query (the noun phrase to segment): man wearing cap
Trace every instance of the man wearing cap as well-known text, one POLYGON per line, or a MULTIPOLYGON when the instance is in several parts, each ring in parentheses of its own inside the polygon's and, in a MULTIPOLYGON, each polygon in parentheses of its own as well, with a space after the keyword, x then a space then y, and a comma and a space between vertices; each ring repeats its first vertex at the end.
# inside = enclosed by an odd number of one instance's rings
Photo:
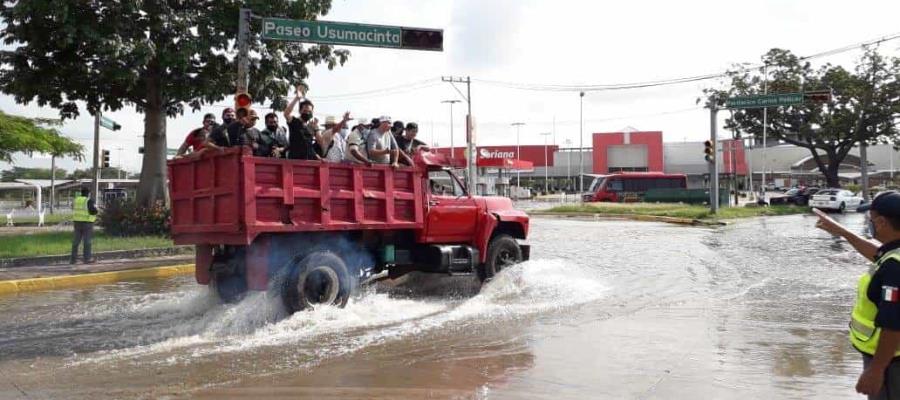
POLYGON ((366 142, 367 151, 370 161, 377 164, 389 164, 394 167, 398 167, 398 147, 394 136, 390 133, 391 125, 391 118, 388 116, 383 116, 379 118, 379 125, 369 133, 366 142))
POLYGON ((366 118, 358 118, 359 124, 353 128, 346 140, 346 150, 344 154, 344 162, 348 163, 372 165, 366 152, 366 139, 370 130, 366 118))
POLYGON ((214 127, 211 131, 208 140, 217 146, 222 148, 231 146, 227 134, 227 129, 230 124, 234 122, 236 115, 234 109, 229 107, 222 111, 222 124, 214 127))
POLYGON ((349 134, 349 130, 345 125, 351 120, 349 112, 345 112, 339 124, 334 116, 327 116, 325 122, 325 130, 320 136, 317 142, 321 157, 328 162, 339 163, 343 161, 347 143, 347 137, 349 134))
POLYGON ((892 190, 877 195, 869 205, 860 206, 860 210, 869 212, 868 228, 870 235, 877 241, 870 241, 849 230, 819 210, 814 210, 819 217, 816 227, 844 238, 862 255, 875 263, 859 279, 855 304, 852 311, 849 327, 851 343, 863 356, 863 371, 856 385, 857 392, 868 395, 869 399, 900 399, 900 344, 900 193, 892 190))
POLYGON ((399 148, 401 152, 401 159, 403 159, 406 164, 413 165, 412 156, 421 149, 427 151, 429 150, 428 146, 423 142, 415 138, 417 137, 418 127, 415 122, 411 122, 406 125, 403 134, 399 135, 396 139, 399 148))

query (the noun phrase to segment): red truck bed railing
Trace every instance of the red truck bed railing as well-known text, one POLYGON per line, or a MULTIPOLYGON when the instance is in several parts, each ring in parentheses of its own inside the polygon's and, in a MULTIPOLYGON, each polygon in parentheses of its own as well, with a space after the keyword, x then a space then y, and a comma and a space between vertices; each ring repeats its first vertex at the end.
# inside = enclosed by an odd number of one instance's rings
POLYGON ((378 229, 421 229, 424 225, 423 208, 422 169, 409 167, 394 169, 388 166, 364 166, 308 161, 253 157, 248 149, 233 148, 220 152, 208 152, 199 156, 170 160, 168 164, 170 197, 172 206, 171 233, 176 244, 217 244, 248 245, 261 233, 327 231, 378 229))

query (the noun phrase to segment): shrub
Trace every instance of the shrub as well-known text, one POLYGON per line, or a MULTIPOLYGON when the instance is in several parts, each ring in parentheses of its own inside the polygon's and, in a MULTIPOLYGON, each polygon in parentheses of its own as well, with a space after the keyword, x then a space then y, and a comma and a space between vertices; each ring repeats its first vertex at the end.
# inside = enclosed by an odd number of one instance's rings
POLYGON ((848 190, 854 193, 856 193, 860 192, 861 188, 861 185, 851 184, 847 184, 849 185, 844 185, 844 189, 848 190))
POLYGON ((103 227, 105 232, 112 236, 143 236, 147 235, 168 236, 170 231, 170 211, 161 201, 149 207, 138 206, 135 200, 128 200, 117 200, 108 202, 99 215, 99 222, 103 227))

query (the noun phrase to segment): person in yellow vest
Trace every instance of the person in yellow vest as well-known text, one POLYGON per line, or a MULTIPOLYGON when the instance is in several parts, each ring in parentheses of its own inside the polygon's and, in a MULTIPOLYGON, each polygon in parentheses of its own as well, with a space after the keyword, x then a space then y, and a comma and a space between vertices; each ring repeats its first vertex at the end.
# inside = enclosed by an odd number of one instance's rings
POLYGON ((83 241, 83 247, 84 263, 94 263, 91 252, 91 245, 93 230, 93 226, 98 212, 93 199, 89 198, 90 190, 86 188, 82 188, 79 195, 76 195, 73 208, 73 215, 74 235, 72 245, 70 260, 70 264, 76 264, 79 244, 83 241))
POLYGON ((847 229, 819 210, 814 210, 820 219, 815 226, 830 233, 843 237, 862 255, 875 263, 859 279, 855 304, 852 310, 849 326, 851 345, 863 355, 863 371, 858 380, 856 387, 857 392, 868 395, 869 399, 900 399, 900 321, 900 193, 891 190, 877 195, 870 204, 861 206, 860 210, 869 212, 868 227, 870 235, 878 242, 868 240, 847 229))

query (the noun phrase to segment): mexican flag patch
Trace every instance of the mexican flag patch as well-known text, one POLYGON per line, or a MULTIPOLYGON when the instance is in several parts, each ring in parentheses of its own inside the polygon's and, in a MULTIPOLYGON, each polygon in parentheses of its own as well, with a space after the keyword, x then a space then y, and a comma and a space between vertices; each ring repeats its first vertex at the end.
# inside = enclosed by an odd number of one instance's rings
POLYGON ((900 302, 900 291, 897 287, 889 286, 882 286, 883 297, 883 301, 890 302, 900 302))

